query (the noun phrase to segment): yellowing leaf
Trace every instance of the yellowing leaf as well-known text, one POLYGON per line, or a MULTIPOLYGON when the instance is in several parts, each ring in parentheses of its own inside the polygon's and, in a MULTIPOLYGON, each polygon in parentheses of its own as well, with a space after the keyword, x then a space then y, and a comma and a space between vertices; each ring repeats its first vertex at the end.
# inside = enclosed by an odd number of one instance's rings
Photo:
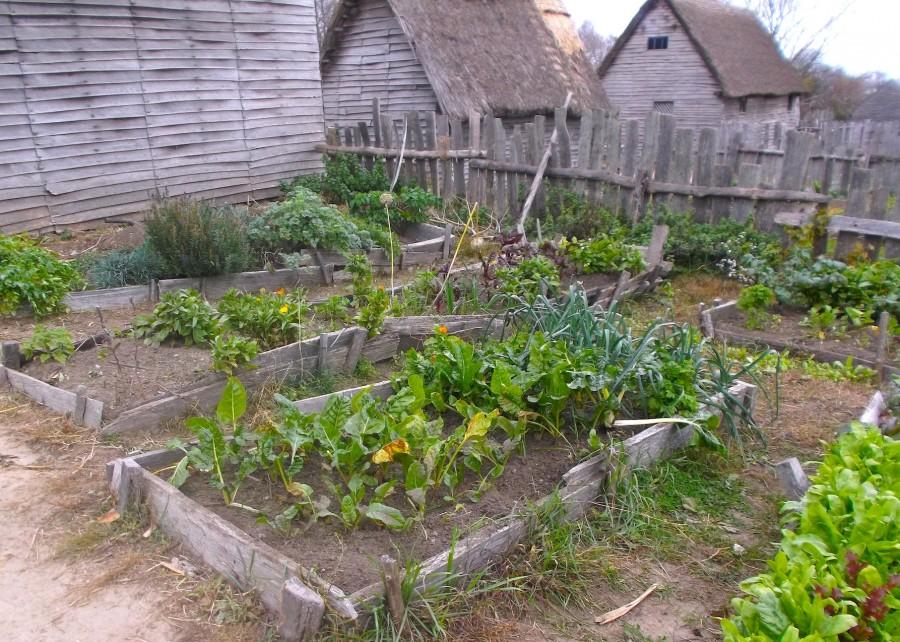
POLYGON ((120 518, 120 514, 114 509, 112 509, 105 514, 97 519, 96 521, 103 524, 107 524, 112 523, 116 521, 120 518))
POLYGON ((402 438, 398 438, 383 447, 372 455, 372 462, 376 464, 384 464, 392 462, 397 454, 408 454, 411 450, 406 440, 402 438))
POLYGON ((467 428, 463 441, 465 442, 475 438, 480 438, 486 435, 495 418, 499 415, 499 410, 496 409, 488 413, 481 411, 475 414, 469 422, 467 428))

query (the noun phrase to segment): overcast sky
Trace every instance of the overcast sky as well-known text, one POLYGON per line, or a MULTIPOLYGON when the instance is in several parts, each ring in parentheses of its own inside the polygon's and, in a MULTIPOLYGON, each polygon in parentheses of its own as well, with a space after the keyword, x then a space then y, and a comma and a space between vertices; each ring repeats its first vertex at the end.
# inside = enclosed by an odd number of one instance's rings
MULTIPOLYGON (((830 30, 830 35, 824 47, 824 59, 827 64, 842 67, 854 75, 878 70, 900 80, 900 0, 796 0, 802 4, 803 18, 810 32, 818 31, 828 16, 839 13, 852 1, 850 8, 844 12, 830 30)), ((589 19, 601 34, 619 35, 642 4, 644 0, 563 0, 577 25, 589 19)))

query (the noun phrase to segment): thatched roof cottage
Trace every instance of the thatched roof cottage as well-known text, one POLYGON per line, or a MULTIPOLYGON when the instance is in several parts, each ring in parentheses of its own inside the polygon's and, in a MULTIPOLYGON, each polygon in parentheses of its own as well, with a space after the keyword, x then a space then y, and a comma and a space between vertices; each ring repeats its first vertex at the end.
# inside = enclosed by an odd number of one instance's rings
POLYGON ((577 115, 583 110, 608 106, 599 81, 592 71, 572 22, 559 0, 340 0, 322 46, 322 67, 325 114, 327 125, 351 125, 370 118, 373 98, 380 97, 382 109, 398 118, 410 110, 434 111, 465 120, 472 110, 510 119, 525 119, 541 113, 545 114, 562 105, 569 90, 575 93, 570 114, 577 115))
POLYGON ((781 123, 789 128, 799 125, 799 97, 806 92, 800 74, 781 54, 775 42, 753 13, 727 4, 720 0, 648 0, 637 13, 600 66, 599 73, 610 102, 619 108, 623 118, 644 118, 651 110, 675 114, 681 127, 717 127, 724 122, 754 124, 781 123))

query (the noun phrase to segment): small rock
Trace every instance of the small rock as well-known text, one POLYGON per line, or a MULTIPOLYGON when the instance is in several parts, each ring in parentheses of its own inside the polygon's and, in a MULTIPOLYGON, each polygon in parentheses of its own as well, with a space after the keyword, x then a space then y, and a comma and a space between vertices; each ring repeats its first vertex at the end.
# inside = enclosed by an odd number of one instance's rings
POLYGON ((738 543, 734 543, 732 548, 733 552, 736 556, 741 556, 746 552, 746 548, 741 545, 738 543))

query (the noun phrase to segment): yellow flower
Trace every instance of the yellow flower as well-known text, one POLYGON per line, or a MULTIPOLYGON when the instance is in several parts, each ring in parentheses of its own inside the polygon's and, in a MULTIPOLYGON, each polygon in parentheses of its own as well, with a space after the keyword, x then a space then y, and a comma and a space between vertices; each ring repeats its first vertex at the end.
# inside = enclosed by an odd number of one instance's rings
POLYGON ((396 454, 407 454, 411 451, 408 442, 402 438, 398 438, 385 446, 372 455, 372 462, 376 464, 384 464, 392 462, 396 454))
POLYGON ((447 326, 443 325, 439 325, 436 330, 439 334, 443 334, 444 335, 448 334, 448 330, 447 326))
POLYGON ((287 314, 289 311, 289 306, 287 305, 282 305, 279 310, 280 313, 283 314, 287 314))
POLYGON ((274 292, 279 296, 285 296, 286 292, 285 288, 284 287, 280 287, 274 292))

